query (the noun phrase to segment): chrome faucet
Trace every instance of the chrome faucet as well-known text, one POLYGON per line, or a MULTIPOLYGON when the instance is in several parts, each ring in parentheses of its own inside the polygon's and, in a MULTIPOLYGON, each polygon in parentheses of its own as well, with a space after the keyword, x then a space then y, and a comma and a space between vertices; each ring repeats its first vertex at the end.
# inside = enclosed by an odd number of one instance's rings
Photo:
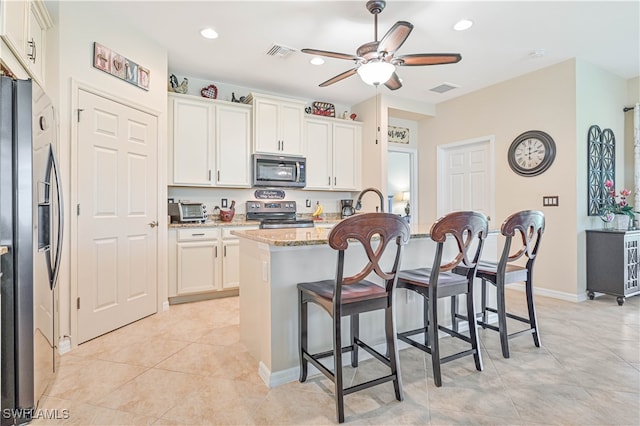
MULTIPOLYGON (((379 195, 380 201, 380 212, 384 212, 384 198, 382 193, 378 189, 371 187, 373 188, 369 188, 362 190, 358 196, 356 203, 355 208, 356 211, 361 209, 362 207, 361 200, 364 194, 368 192, 374 192, 379 195)), ((378 208, 376 206, 376 212, 378 212, 378 208)))

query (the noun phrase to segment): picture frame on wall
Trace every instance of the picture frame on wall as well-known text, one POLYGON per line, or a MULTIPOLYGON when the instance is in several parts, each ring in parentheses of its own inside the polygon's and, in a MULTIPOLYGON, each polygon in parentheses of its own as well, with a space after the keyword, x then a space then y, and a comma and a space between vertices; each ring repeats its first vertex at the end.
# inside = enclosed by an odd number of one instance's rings
POLYGON ((409 134, 410 136, 409 128, 394 126, 388 126, 388 141, 392 143, 403 144, 409 144, 409 134))
POLYGON ((94 67, 113 76, 125 81, 142 89, 148 91, 150 83, 150 70, 142 66, 107 47, 94 41, 93 64, 94 67))

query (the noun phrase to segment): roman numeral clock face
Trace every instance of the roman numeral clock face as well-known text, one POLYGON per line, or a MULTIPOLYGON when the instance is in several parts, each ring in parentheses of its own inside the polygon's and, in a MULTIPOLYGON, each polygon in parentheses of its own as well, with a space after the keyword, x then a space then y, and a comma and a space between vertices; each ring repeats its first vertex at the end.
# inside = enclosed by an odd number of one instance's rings
POLYGON ((556 152, 555 143, 551 137, 545 132, 535 130, 525 132, 518 136, 512 143, 508 152, 508 161, 510 166, 514 172, 522 176, 535 176, 540 174, 547 170, 554 161, 556 152))

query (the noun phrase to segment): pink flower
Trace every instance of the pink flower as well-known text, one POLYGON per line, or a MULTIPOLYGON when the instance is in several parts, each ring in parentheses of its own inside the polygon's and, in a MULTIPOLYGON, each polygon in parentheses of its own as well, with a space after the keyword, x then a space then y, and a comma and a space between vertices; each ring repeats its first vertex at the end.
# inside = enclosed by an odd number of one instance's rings
POLYGON ((610 189, 613 188, 614 184, 615 183, 611 180, 606 180, 604 184, 605 186, 606 187, 610 189))
POLYGON ((625 188, 620 191, 620 195, 625 197, 630 195, 630 190, 629 190, 625 188))

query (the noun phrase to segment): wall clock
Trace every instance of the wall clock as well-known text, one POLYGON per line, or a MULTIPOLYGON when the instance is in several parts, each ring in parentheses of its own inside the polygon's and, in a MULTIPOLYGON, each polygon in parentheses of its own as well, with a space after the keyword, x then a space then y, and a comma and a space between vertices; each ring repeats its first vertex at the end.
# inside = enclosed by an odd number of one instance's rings
POLYGON ((536 130, 532 130, 523 133, 516 137, 510 146, 507 157, 509 165, 514 172, 522 176, 535 176, 539 175, 548 169, 554 161, 556 153, 556 146, 554 141, 551 136, 542 131, 536 130))

